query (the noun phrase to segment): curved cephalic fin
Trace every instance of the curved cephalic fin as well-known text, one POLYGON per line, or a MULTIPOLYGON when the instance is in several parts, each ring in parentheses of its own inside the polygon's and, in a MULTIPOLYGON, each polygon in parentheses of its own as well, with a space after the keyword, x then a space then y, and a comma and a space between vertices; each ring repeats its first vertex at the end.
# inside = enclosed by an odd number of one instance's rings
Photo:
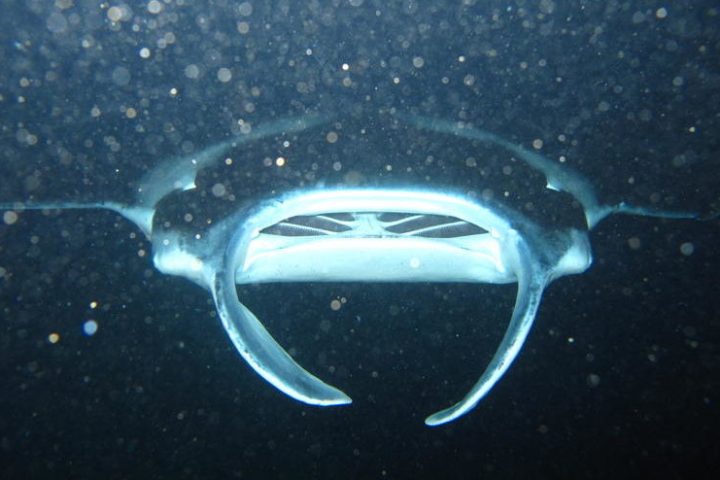
POLYGON ((624 202, 614 205, 607 204, 600 201, 593 185, 583 175, 566 165, 562 165, 522 146, 511 142, 493 133, 478 129, 462 122, 455 122, 416 115, 396 114, 399 119, 419 128, 456 135, 467 139, 492 143, 501 147, 514 154, 532 168, 544 174, 549 189, 566 192, 571 195, 582 205, 586 219, 587 227, 591 229, 610 214, 625 214, 663 218, 686 219, 698 219, 699 215, 693 212, 672 211, 643 207, 636 207, 628 205, 624 202))
MULTIPOLYGON (((451 407, 435 413, 426 418, 425 424, 429 426, 438 426, 454 420, 472 410, 477 404, 493 387, 505 373, 518 354, 525 341, 533 323, 542 295, 546 283, 544 274, 535 273, 529 268, 523 272, 519 272, 518 279, 518 290, 514 309, 510 323, 498 349, 481 377, 463 399, 451 407)), ((524 259, 522 267, 527 266, 529 259, 524 259)))
POLYGON ((304 403, 323 406, 348 404, 353 401, 340 390, 325 383, 305 370, 293 360, 287 352, 277 343, 251 311, 238 301, 235 283, 235 271, 227 268, 216 273, 211 289, 221 321, 237 350, 252 368, 267 381, 287 395, 304 403))
POLYGON ((0 210, 12 210, 16 211, 31 210, 52 210, 56 209, 60 210, 71 209, 104 209, 116 212, 135 224, 150 238, 152 230, 152 224, 155 211, 154 208, 148 208, 140 206, 132 206, 110 201, 92 202, 67 202, 57 201, 55 202, 22 202, 0 203, 0 210))

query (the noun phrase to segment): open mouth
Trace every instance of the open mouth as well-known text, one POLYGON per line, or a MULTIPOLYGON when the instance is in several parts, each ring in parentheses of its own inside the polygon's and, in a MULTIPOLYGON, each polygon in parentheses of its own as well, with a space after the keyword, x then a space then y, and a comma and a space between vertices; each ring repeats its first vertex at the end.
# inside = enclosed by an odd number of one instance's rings
POLYGON ((427 214, 425 202, 419 201, 410 211, 401 209, 394 197, 386 192, 369 190, 338 194, 341 198, 347 195, 352 202, 335 206, 331 199, 323 204, 313 205, 318 194, 314 193, 285 202, 284 206, 266 217, 264 212, 257 213, 257 221, 252 217, 247 223, 259 223, 257 233, 247 240, 247 251, 237 263, 236 283, 290 282, 297 281, 332 282, 352 281, 369 282, 474 282, 507 283, 515 280, 503 263, 499 234, 452 213, 452 204, 443 206, 440 198, 425 198, 417 193, 418 199, 435 200, 433 212, 427 214), (301 214, 281 217, 283 210, 295 208, 301 214), (437 211, 442 208, 449 208, 448 215, 437 211))
POLYGON ((284 236, 320 236, 325 235, 348 236, 381 237, 413 236, 427 238, 454 238, 487 233, 486 229, 451 216, 394 212, 366 212, 364 213, 332 213, 308 216, 297 216, 286 219, 261 231, 265 234, 284 236))

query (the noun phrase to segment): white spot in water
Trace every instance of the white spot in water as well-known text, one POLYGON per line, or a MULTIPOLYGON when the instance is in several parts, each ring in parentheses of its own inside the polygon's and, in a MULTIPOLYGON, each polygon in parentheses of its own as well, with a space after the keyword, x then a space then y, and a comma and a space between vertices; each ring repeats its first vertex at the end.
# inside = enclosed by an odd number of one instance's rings
POLYGON ((156 0, 151 0, 148 4, 147 8, 149 13, 153 14, 157 14, 161 12, 163 9, 163 5, 160 1, 156 0))
POLYGON ((599 375, 592 373, 587 376, 587 377, 586 381, 589 387, 597 387, 600 383, 600 379, 599 375))
POLYGON ((237 27, 236 27, 238 32, 243 35, 249 33, 250 28, 250 24, 248 22, 242 21, 237 23, 237 27))
POLYGON ((46 26, 48 30, 54 33, 62 33, 66 31, 68 27, 68 22, 64 15, 58 12, 54 12, 49 15, 46 21, 46 26))
POLYGON ((243 16, 249 16, 252 14, 253 10, 252 4, 249 2, 242 2, 238 7, 238 13, 243 16))
POLYGON ((124 86, 129 84, 131 77, 130 71, 126 67, 118 66, 113 70, 112 75, 112 80, 116 85, 120 86, 124 86))
POLYGON ((628 243, 629 247, 633 250, 638 250, 640 249, 642 244, 641 240, 637 237, 632 237, 628 239, 628 243))
POLYGON ((17 220, 18 219, 18 215, 16 212, 12 211, 6 211, 3 215, 3 220, 5 224, 10 225, 14 224, 17 220))
POLYGON ((123 9, 117 6, 113 6, 108 9, 107 14, 108 19, 113 22, 117 22, 123 19, 123 9))
POLYGON ((416 269, 420 267, 421 266, 421 262, 419 258, 415 257, 414 257, 410 259, 409 264, 411 268, 416 269))
POLYGON ((221 183, 217 183, 215 184, 214 184, 211 190, 213 195, 217 197, 221 197, 225 195, 226 191, 226 190, 225 186, 221 183))
POLYGON ((218 80, 222 82, 222 83, 226 83, 229 82, 232 78, 232 73, 230 69, 228 68, 223 67, 218 70, 217 75, 218 80))
POLYGON ((196 79, 198 78, 200 74, 200 70, 198 66, 194 64, 190 64, 185 67, 184 72, 185 76, 188 78, 192 79, 196 79))
POLYGON ((686 256, 691 256, 694 252, 694 245, 690 242, 686 242, 682 244, 681 243, 680 249, 681 253, 686 256))
POLYGON ((97 332, 98 328, 98 323, 94 320, 87 320, 83 325, 83 333, 88 336, 92 336, 97 332))

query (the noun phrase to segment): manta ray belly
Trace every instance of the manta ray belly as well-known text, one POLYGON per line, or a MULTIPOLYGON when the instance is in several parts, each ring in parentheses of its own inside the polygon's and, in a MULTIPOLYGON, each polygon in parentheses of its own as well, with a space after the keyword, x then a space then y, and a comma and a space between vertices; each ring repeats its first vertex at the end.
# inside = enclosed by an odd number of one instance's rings
POLYGON ((236 283, 243 283, 313 281, 406 282, 470 282, 507 283, 515 280, 515 274, 504 265, 498 240, 487 233, 452 239, 440 239, 416 237, 350 237, 346 236, 294 237, 283 238, 271 235, 261 235, 250 243, 244 265, 237 270, 236 283))

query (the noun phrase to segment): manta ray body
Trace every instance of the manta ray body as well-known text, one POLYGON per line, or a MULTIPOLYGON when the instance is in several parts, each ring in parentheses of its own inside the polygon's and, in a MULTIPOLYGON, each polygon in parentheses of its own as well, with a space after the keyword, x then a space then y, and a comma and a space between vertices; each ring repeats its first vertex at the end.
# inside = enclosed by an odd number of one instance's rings
POLYGON ((136 224, 151 241, 155 268, 164 273, 184 277, 211 292, 222 324, 238 352, 259 375, 288 396, 308 404, 324 406, 352 403, 349 396, 305 370, 278 344, 238 296, 236 285, 268 282, 343 281, 372 282, 433 282, 518 283, 517 295, 510 323, 493 358, 471 390, 457 403, 428 417, 425 424, 433 426, 450 422, 474 408, 504 374, 518 354, 532 326, 545 287, 556 278, 585 271, 593 261, 587 231, 611 213, 624 213, 671 218, 694 218, 695 214, 647 209, 624 204, 603 205, 588 180, 568 168, 491 133, 464 124, 412 115, 397 115, 397 121, 418 129, 493 144, 508 151, 545 176, 549 187, 569 193, 582 205, 588 229, 544 227, 502 203, 451 191, 425 188, 421 186, 303 188, 267 195, 238 207, 197 234, 156 220, 157 206, 174 192, 194 189, 198 173, 221 159, 230 150, 259 139, 311 129, 328 123, 328 118, 317 116, 288 119, 255 128, 252 132, 212 146, 196 154, 163 162, 139 180, 134 202, 17 202, 0 204, 2 210, 98 208, 113 210, 136 224))

